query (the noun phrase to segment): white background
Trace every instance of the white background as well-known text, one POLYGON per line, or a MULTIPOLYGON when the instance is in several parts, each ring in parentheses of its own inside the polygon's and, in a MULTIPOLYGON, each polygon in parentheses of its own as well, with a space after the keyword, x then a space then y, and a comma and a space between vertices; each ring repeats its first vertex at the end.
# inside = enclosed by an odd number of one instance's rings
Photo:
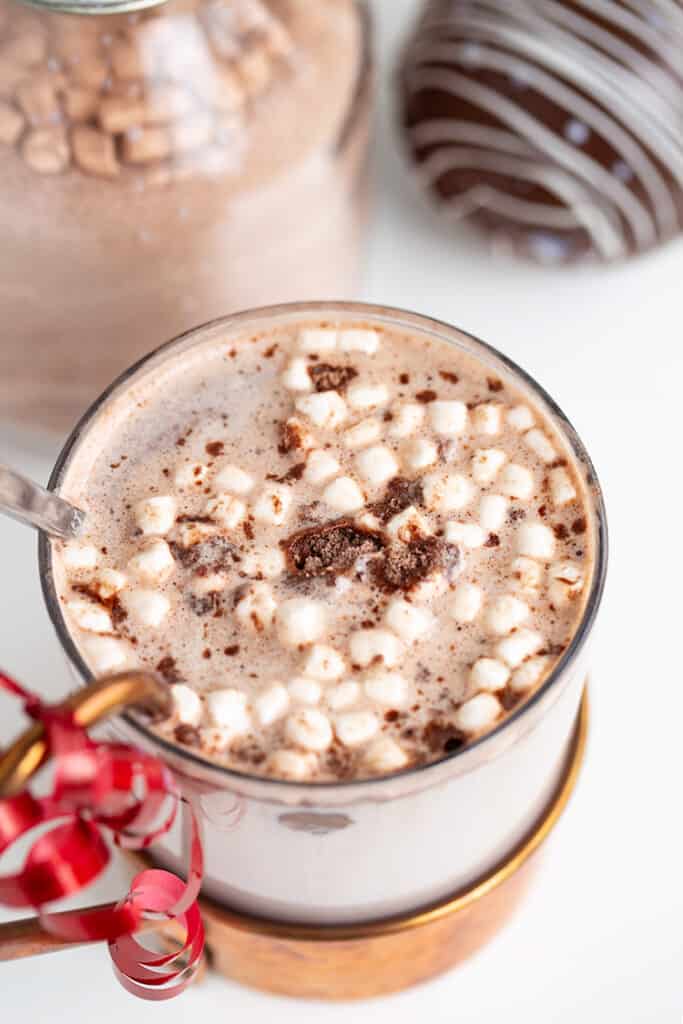
MULTIPOLYGON (((135 1001, 114 982, 104 949, 82 949, 0 967, 0 1018, 9 1022, 180 1021, 190 1014, 206 1022, 210 1013, 243 1024, 267 1022, 416 1022, 599 1022, 673 1024, 683 1019, 683 929, 681 753, 683 742, 683 559, 682 415, 683 411, 683 243, 617 269, 588 271, 541 269, 491 261, 482 246, 462 235, 455 239, 417 200, 396 147, 389 90, 397 44, 416 6, 411 0, 376 0, 382 96, 377 135, 377 197, 361 298, 410 308, 454 323, 500 347, 538 378, 570 416, 593 456, 605 490, 611 529, 611 563, 607 593, 593 647, 592 726, 588 758, 578 791, 555 834, 535 889, 516 919, 484 951, 452 974, 393 998, 352 1005, 332 1005, 275 999, 213 977, 175 1002, 156 1006, 135 1001)), ((0 659, 4 667, 45 693, 64 692, 68 681, 38 593, 34 535, 13 523, 0 522, 0 659)), ((44 481, 50 468, 48 458, 0 438, 0 456, 44 481)), ((0 742, 17 729, 13 706, 3 699, 0 708, 0 742)), ((116 878, 108 880, 110 898, 122 889, 116 878)))

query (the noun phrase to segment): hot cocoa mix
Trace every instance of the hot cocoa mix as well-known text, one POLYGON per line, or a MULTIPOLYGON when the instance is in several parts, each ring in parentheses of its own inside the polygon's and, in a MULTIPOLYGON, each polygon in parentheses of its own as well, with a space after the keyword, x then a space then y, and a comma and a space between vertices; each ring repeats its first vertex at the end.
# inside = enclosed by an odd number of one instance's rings
POLYGON ((299 297, 348 294, 353 284, 362 207, 369 96, 366 28, 360 6, 351 0, 176 0, 132 14, 71 16, 0 0, 0 207, 4 231, 0 310, 8 327, 0 352, 0 417, 65 431, 114 375, 160 342, 198 323, 241 308, 299 297))
POLYGON ((192 347, 137 384, 123 413, 92 429, 78 475, 71 474, 65 493, 87 512, 87 531, 79 541, 57 546, 57 585, 65 616, 84 658, 95 673, 139 665, 158 670, 170 686, 175 713, 156 727, 167 738, 239 771, 313 781, 378 775, 446 757, 498 725, 542 684, 578 629, 593 571, 593 511, 584 475, 554 423, 515 383, 451 344, 382 323, 340 321, 285 321, 269 330, 192 347))

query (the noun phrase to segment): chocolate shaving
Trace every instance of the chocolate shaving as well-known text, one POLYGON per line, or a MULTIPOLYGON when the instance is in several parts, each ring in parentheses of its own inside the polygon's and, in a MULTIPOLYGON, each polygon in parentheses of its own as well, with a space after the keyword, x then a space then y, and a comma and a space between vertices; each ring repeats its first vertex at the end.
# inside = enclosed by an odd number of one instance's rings
POLYGON ((459 376, 453 372, 447 371, 439 371, 439 376, 446 381, 455 385, 459 382, 459 376))
POLYGON ((222 455, 224 451, 224 443, 220 441, 214 441, 206 444, 205 449, 208 454, 215 457, 222 455))
POLYGON ((163 678, 167 683, 172 684, 178 682, 182 678, 177 669, 175 660, 172 656, 168 655, 160 660, 156 666, 156 670, 163 678))
POLYGON ((461 748, 466 742, 464 735, 453 725, 444 720, 434 719, 423 728, 422 739, 433 753, 451 753, 461 748))
POLYGON ((358 372, 355 368, 346 366, 336 366, 325 363, 320 363, 307 368, 316 392, 323 392, 331 390, 344 391, 351 380, 358 376, 358 372))
POLYGON ((453 578, 459 568, 461 557, 458 545, 449 544, 436 537, 417 538, 407 544, 396 544, 386 551, 384 557, 373 564, 372 570, 375 583, 384 591, 390 593, 397 590, 408 591, 437 571, 443 571, 449 578, 453 578))
POLYGON ((200 737, 199 730, 194 726, 183 723, 176 726, 174 733, 174 737, 177 742, 189 747, 200 747, 200 737))
POLYGON ((279 483, 289 483, 299 481, 302 477, 306 467, 306 462, 300 462, 291 467, 287 472, 281 475, 271 474, 267 474, 267 479, 279 483))
POLYGON ((425 389, 415 394, 415 399, 422 404, 429 404, 437 399, 437 392, 431 389, 425 389))
POLYGON ((423 485, 420 479, 410 480, 396 476, 388 484, 383 497, 377 502, 369 506, 369 511, 378 517, 382 523, 385 523, 411 505, 419 506, 423 501, 423 485))
POLYGON ((498 379, 494 378, 487 378, 488 389, 492 392, 497 393, 503 390, 504 385, 502 381, 498 379))
POLYGON ((219 613, 222 607, 222 603, 219 594, 214 591, 203 595, 189 594, 187 599, 189 606, 194 613, 199 616, 204 616, 213 613, 219 613))
POLYGON ((280 543, 285 554, 289 571, 297 576, 312 577, 328 574, 338 575, 348 571, 360 556, 377 554, 384 547, 384 540, 378 533, 359 526, 349 519, 340 519, 320 525, 302 529, 280 543))
POLYGON ((229 570, 235 564, 240 562, 241 558, 238 548, 224 537, 220 536, 214 536, 186 548, 173 541, 170 546, 173 555, 183 568, 197 568, 204 574, 229 570))
POLYGON ((304 430, 300 423, 287 421, 281 424, 280 428, 281 438, 278 447, 278 452, 283 455, 304 448, 304 430))

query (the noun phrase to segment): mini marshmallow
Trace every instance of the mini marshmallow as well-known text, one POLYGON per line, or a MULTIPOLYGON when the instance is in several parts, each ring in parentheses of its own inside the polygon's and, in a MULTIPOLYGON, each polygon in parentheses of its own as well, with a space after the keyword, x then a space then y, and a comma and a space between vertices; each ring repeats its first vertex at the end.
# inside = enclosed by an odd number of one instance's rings
POLYGON ((382 662, 389 668, 394 667, 400 660, 405 645, 391 632, 385 629, 377 628, 358 630, 351 634, 350 641, 351 660, 355 664, 366 667, 376 661, 382 662))
POLYGON ((403 511, 392 517, 386 525, 386 533, 404 543, 409 543, 413 540, 429 536, 432 532, 428 520, 419 512, 415 506, 409 506, 403 511))
MULTIPOLYGON (((382 528, 382 524, 378 517, 374 513, 368 512, 364 512, 356 518, 356 525, 367 530, 379 532, 382 528)), ((344 577, 337 577, 337 582, 344 577)))
POLYGON ((371 355, 375 354, 379 346, 379 337, 376 331, 368 329, 347 329, 339 332, 338 339, 338 346, 341 351, 350 352, 356 351, 371 355))
POLYGON ((227 585, 228 577, 221 573, 209 573, 206 575, 196 575, 193 579, 191 588, 194 595, 201 597, 214 593, 222 592, 227 585))
POLYGON ((335 510, 342 513, 356 512, 362 508, 365 502, 365 497, 358 485, 351 477, 343 476, 332 481, 325 489, 322 494, 323 500, 335 510))
POLYGON ((290 361, 281 376, 281 381, 284 387, 288 390, 296 392, 307 392, 311 391, 313 386, 311 377, 308 371, 308 365, 307 360, 301 357, 297 357, 290 361))
POLYGON ((515 692, 523 692, 538 684, 541 678, 544 674, 549 664, 550 660, 547 656, 537 656, 525 661, 513 674, 510 683, 511 689, 515 692))
POLYGON ((284 571, 286 563, 284 554, 279 547, 267 547, 242 556, 241 570, 248 576, 268 579, 278 577, 284 571))
POLYGON ((376 487, 381 486, 397 475, 399 468, 398 462, 390 449, 382 445, 376 445, 360 452, 355 459, 358 470, 362 478, 370 485, 376 487))
POLYGON ((112 672, 129 664, 130 656, 129 648, 121 641, 111 636, 93 634, 83 637, 82 643, 88 663, 96 674, 101 674, 112 672))
POLYGON ((227 732, 231 739, 247 733, 251 730, 251 717, 248 710, 246 694, 236 689, 226 688, 207 693, 206 704, 209 716, 213 725, 227 732))
POLYGON ((536 427, 523 434, 524 443, 546 464, 552 462, 557 456, 556 450, 544 432, 536 427))
POLYGON ((158 628, 167 616, 170 610, 170 601, 166 596, 154 590, 142 589, 132 589, 126 591, 122 597, 122 602, 125 609, 134 620, 144 626, 152 628, 158 628))
POLYGON ((298 345, 300 350, 306 353, 328 353, 334 351, 337 346, 338 331, 329 329, 301 329, 298 335, 298 345))
POLYGON ((200 543, 217 534, 218 529, 215 524, 193 521, 180 524, 178 535, 180 545, 184 548, 188 548, 200 543))
POLYGON ((322 689, 320 683, 313 679, 301 677, 297 677, 288 683, 288 692, 292 700, 298 703, 313 706, 318 704, 322 695, 322 689))
POLYGON ((214 487, 219 491, 242 496, 250 492, 254 485, 254 480, 251 475, 235 465, 230 464, 222 467, 215 477, 214 483, 214 487))
POLYGON ((302 597, 291 599, 283 603, 278 610, 277 617, 277 627, 280 640, 285 646, 296 647, 313 643, 322 637, 326 628, 326 618, 325 609, 323 605, 310 599, 302 597))
POLYGON ((422 425, 425 415, 425 406, 413 403, 399 403, 391 407, 392 418, 388 430, 388 436, 394 439, 406 438, 414 434, 422 425))
POLYGON ((62 560, 65 567, 68 571, 76 572, 95 569, 99 556, 97 550, 94 546, 80 543, 75 541, 70 541, 63 546, 62 553, 62 560))
POLYGON ((407 764, 408 759, 401 746, 388 736, 383 736, 376 739, 365 753, 364 760, 368 767, 377 773, 386 773, 398 770, 407 764))
POLYGON ((555 507, 561 507, 575 500, 577 496, 576 490, 567 471, 561 467, 557 467, 549 472, 549 483, 552 500, 555 507))
POLYGON ((364 744, 376 734, 379 729, 379 723, 377 717, 373 712, 366 710, 357 710, 338 715, 335 721, 335 732, 340 741, 347 747, 352 747, 364 744))
POLYGON ((392 630, 407 644, 413 644, 419 639, 428 633, 435 625, 434 617, 428 610, 418 607, 400 598, 393 598, 390 602, 385 613, 384 620, 387 626, 392 630))
POLYGON ((483 403, 478 405, 472 410, 471 417, 472 425, 475 432, 490 435, 496 435, 501 431, 502 408, 499 404, 493 403, 483 403))
POLYGON ((285 728, 286 738, 293 744, 306 750, 319 751, 327 749, 331 743, 333 738, 332 728, 326 715, 314 708, 304 708, 289 716, 286 721, 285 728))
POLYGON ((363 420, 346 431, 343 436, 345 446, 352 449, 365 447, 380 439, 382 432, 380 421, 371 417, 363 420))
POLYGON ((510 636, 501 641, 496 645, 495 652, 498 657, 512 668, 516 668, 528 657, 538 652, 545 641, 539 632, 525 628, 517 630, 510 636))
POLYGON ((274 598, 270 587, 267 583, 257 582, 250 585, 243 597, 237 603, 234 610, 234 614, 241 625, 257 633, 263 632, 272 626, 277 608, 277 603, 274 598))
POLYGON ((523 623, 529 615, 529 608, 527 604, 512 595, 506 594, 495 599, 489 604, 486 616, 486 625, 491 632, 497 635, 504 635, 511 632, 523 623))
POLYGON ((479 508, 479 520, 483 529, 487 531, 495 531, 501 528, 506 521, 508 509, 508 503, 506 498, 500 495, 494 494, 483 496, 480 501, 479 508))
POLYGON ((213 726, 199 728, 200 736, 201 746, 204 753, 212 755, 224 752, 230 745, 234 737, 233 733, 228 729, 213 726))
POLYGON ((273 483, 265 486, 253 507, 253 515, 256 520, 263 523, 279 526, 283 524, 287 518, 292 501, 291 489, 286 485, 273 483))
POLYGON ((434 464, 438 461, 438 450, 435 444, 429 440, 421 439, 414 439, 408 441, 402 446, 401 453, 402 462, 407 469, 412 472, 417 472, 434 464))
POLYGON ((471 583, 464 582, 457 585, 455 591, 455 595, 450 605, 449 612, 457 622, 464 623, 472 622, 478 615, 483 602, 483 593, 480 587, 471 583))
POLYGON ((493 481, 508 457, 505 452, 500 449, 495 448, 477 449, 471 459, 472 475, 474 480, 479 484, 485 485, 493 481))
POLYGON ((387 387, 383 384, 365 384, 358 382, 349 387, 347 393, 347 399, 350 406, 355 409, 362 410, 381 406, 387 403, 389 399, 389 393, 387 387))
POLYGON ((325 483, 335 476, 340 471, 340 465, 337 459, 326 451, 322 449, 314 449, 309 453, 303 475, 303 479, 308 483, 315 485, 320 485, 325 483))
POLYGON ((584 576, 580 566, 572 561, 563 561, 552 564, 549 573, 549 596, 555 606, 563 606, 580 594, 584 585, 584 576))
POLYGON ((528 407, 524 405, 518 405, 508 410, 506 417, 507 424, 516 431, 521 432, 525 431, 534 426, 534 419, 533 415, 528 407))
POLYGON ((257 697, 254 702, 255 715, 262 726, 267 727, 284 715, 288 708, 290 700, 288 692, 282 684, 277 683, 270 686, 257 697))
POLYGON ((271 775, 294 781, 300 781, 310 776, 315 769, 316 763, 314 755, 303 755, 294 751, 282 749, 273 752, 270 756, 267 763, 268 769, 271 775))
POLYGON ((202 718, 203 706, 198 694, 190 687, 184 684, 175 684, 170 687, 170 693, 174 709, 174 715, 180 723, 195 727, 199 726, 202 718))
POLYGON ((510 672, 507 666, 502 662, 492 658, 481 657, 475 662, 470 671, 469 680, 471 688, 475 691, 496 691, 504 688, 510 676, 510 672))
POLYGON ((245 520, 247 510, 244 502, 228 493, 220 493, 215 498, 211 498, 206 504, 205 509, 206 514, 227 530, 234 530, 245 520))
POLYGON ((404 677, 395 672, 377 671, 367 678, 364 684, 365 693, 369 699, 381 705, 392 708, 401 708, 407 704, 410 694, 409 686, 404 677))
POLYGON ((532 496, 534 489, 534 477, 530 470, 518 464, 511 463, 504 467, 497 480, 497 487, 505 496, 522 500, 527 500, 532 496))
POLYGON ((66 606, 71 617, 79 628, 89 632, 100 634, 113 632, 113 627, 111 617, 107 610, 100 605, 88 600, 75 599, 68 602, 66 606))
POLYGON ((330 390, 331 391, 319 392, 296 399, 295 408, 320 428, 330 430, 335 429, 343 423, 347 416, 347 404, 338 392, 330 390))
POLYGON ((208 466, 197 462, 185 462, 179 466, 175 473, 174 480, 176 486, 182 490, 192 488, 199 488, 205 484, 209 476, 210 471, 208 466))
POLYGON ((516 588, 524 592, 532 593, 537 590, 541 580, 543 570, 539 563, 530 558, 523 556, 519 556, 512 561, 511 568, 512 577, 515 582, 516 588))
POLYGON ((310 649, 304 663, 303 669, 304 675, 325 682, 337 681, 344 673, 346 669, 344 660, 334 648, 323 644, 314 644, 310 649))
POLYGON ((427 603, 432 601, 444 594, 448 588, 448 582, 442 572, 435 572, 411 588, 411 597, 414 603, 427 603))
POLYGON ((326 695, 326 699, 329 706, 333 711, 341 710, 351 706, 356 703, 360 695, 360 687, 358 683, 352 680, 347 680, 334 687, 327 691, 326 695))
POLYGON ((93 588, 100 598, 106 601, 122 590, 127 585, 127 577, 122 573, 116 570, 106 568, 100 571, 98 578, 93 584, 93 588))
POLYGON ((136 524, 144 535, 164 535, 174 526, 177 505, 176 500, 171 496, 166 495, 148 498, 141 501, 135 506, 135 518, 136 524))
POLYGON ((470 503, 474 496, 474 488, 468 479, 460 474, 446 474, 432 473, 423 478, 424 499, 428 508, 438 512, 445 513, 462 509, 470 503))
POLYGON ((129 560, 128 568, 144 582, 152 584, 157 584, 166 580, 173 572, 175 563, 168 544, 162 540, 155 540, 147 545, 129 560))
POLYGON ((300 419, 296 417, 291 417, 286 420, 285 426, 287 443, 289 448, 293 448, 305 454, 316 448, 317 444, 316 438, 305 423, 300 419))
POLYGON ((455 726, 465 732, 472 734, 477 733, 493 724, 501 712, 501 706, 496 697, 489 693, 481 693, 471 698, 460 706, 455 716, 455 726))
POLYGON ((429 420, 435 432, 441 436, 452 437, 459 436, 465 429, 467 422, 467 408, 464 402, 458 401, 434 401, 429 404, 428 411, 429 420))
POLYGON ((462 544, 466 548, 473 549, 481 547, 484 543, 486 539, 486 534, 479 525, 472 523, 448 522, 445 528, 445 538, 448 543, 462 544))
POLYGON ((518 528, 515 541, 516 549, 519 554, 545 561, 552 558, 555 548, 555 539, 552 530, 538 521, 523 524, 518 528))

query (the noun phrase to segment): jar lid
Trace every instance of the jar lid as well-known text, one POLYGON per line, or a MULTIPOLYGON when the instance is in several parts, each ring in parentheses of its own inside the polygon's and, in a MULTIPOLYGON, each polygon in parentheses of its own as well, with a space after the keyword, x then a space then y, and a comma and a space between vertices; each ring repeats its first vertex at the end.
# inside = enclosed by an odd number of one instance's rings
POLYGON ((131 13, 159 6, 167 0, 21 0, 29 6, 34 7, 43 11, 51 11, 57 13, 84 15, 98 15, 131 13))

